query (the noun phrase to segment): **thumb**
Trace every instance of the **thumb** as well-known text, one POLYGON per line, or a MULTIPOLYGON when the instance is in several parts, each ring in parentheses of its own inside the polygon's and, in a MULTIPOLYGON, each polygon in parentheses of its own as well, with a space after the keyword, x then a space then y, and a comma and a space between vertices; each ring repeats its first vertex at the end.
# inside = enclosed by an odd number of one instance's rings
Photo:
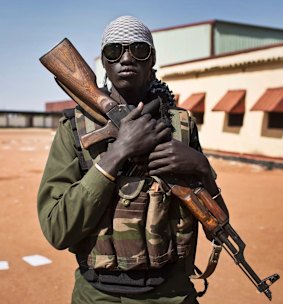
POLYGON ((124 120, 126 120, 124 121, 134 120, 140 117, 141 115, 141 113, 144 107, 144 104, 141 102, 139 102, 138 106, 134 109, 126 116, 124 120))

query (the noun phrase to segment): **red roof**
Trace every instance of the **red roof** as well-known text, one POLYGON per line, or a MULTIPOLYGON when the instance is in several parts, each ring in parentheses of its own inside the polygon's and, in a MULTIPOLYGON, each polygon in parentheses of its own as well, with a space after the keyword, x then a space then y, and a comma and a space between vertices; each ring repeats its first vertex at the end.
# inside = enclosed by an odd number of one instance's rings
POLYGON ((265 92, 259 99, 251 109, 251 111, 277 112, 282 113, 283 113, 283 87, 279 87, 281 88, 270 88, 265 91, 265 92))
POLYGON ((60 112, 66 109, 73 108, 78 104, 72 100, 68 100, 64 101, 50 102, 45 103, 45 111, 50 112, 60 112))
POLYGON ((193 112, 198 113, 204 113, 205 108, 204 104, 205 98, 205 93, 195 93, 191 95, 180 105, 184 108, 193 112))
POLYGON ((176 103, 176 105, 178 105, 180 96, 180 94, 174 94, 174 98, 176 103))
POLYGON ((245 112, 245 98, 246 90, 229 90, 213 108, 212 111, 223 111, 227 113, 234 114, 241 114, 245 112))

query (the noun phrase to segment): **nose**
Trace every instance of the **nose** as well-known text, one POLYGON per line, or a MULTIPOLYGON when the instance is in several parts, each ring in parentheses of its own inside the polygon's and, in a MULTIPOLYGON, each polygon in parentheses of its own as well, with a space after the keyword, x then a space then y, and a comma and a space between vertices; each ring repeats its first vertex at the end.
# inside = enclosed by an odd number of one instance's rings
POLYGON ((129 51, 129 49, 125 49, 124 54, 123 52, 122 56, 120 60, 120 63, 123 64, 133 63, 135 59, 132 57, 129 51))

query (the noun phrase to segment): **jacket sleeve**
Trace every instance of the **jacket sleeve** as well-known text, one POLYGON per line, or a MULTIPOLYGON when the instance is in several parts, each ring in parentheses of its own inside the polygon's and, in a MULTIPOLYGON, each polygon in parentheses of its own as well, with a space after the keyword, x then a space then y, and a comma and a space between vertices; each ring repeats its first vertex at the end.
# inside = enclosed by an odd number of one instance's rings
POLYGON ((38 193, 38 204, 37 202, 39 220, 43 232, 48 241, 57 249, 64 249, 72 246, 87 236, 95 227, 102 216, 113 196, 115 184, 109 180, 93 166, 84 176, 82 176, 78 159, 76 155, 74 139, 69 120, 66 120, 61 122, 53 141, 41 182, 38 193))

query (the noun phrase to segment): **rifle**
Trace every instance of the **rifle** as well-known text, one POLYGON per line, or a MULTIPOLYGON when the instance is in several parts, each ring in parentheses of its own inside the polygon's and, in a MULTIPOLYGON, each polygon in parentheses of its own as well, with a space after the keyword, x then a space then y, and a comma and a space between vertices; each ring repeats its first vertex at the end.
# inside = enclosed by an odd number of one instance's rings
MULTIPOLYGON (((84 148, 89 148, 95 141, 99 141, 103 138, 116 138, 121 119, 127 115, 130 111, 129 107, 124 104, 118 104, 112 99, 97 87, 95 74, 68 39, 64 38, 60 43, 47 53, 40 58, 41 63, 54 75, 57 82, 83 109, 99 121, 105 125, 100 136, 97 131, 87 134, 82 140, 84 148)), ((255 286, 259 292, 263 292, 270 301, 273 297, 269 287, 281 277, 277 273, 261 280, 244 258, 244 254, 245 244, 237 233, 229 223, 229 219, 217 203, 203 187, 199 187, 194 189, 167 182, 172 194, 179 198, 182 203, 188 208, 193 215, 213 237, 215 241, 219 243, 223 247, 249 279, 255 286)), ((154 105, 149 107, 155 108, 157 101, 154 105)))

